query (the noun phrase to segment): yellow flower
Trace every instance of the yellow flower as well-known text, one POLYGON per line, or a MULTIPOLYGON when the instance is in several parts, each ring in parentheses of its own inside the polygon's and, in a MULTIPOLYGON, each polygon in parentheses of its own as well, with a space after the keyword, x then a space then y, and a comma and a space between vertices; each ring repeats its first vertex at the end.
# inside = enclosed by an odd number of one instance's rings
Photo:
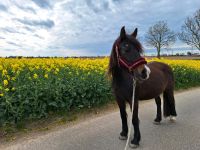
POLYGON ((2 75, 6 75, 7 74, 7 70, 3 70, 2 73, 2 75))
POLYGON ((59 68, 56 68, 56 72, 59 72, 59 68))
POLYGON ((49 68, 45 69, 49 72, 52 70, 49 68))
POLYGON ((47 78, 48 78, 48 74, 45 74, 44 77, 47 78))
POLYGON ((39 66, 34 67, 37 69, 39 69, 39 66))
POLYGON ((6 88, 5 91, 8 92, 9 90, 9 88, 6 88))
POLYGON ((2 93, 1 92, 0 97, 3 97, 5 95, 2 93))
POLYGON ((37 79, 38 77, 39 76, 35 73, 33 76, 33 78, 37 79))
POLYGON ((12 87, 11 91, 15 91, 15 87, 12 87))
POLYGON ((34 69, 35 68, 29 67, 29 70, 32 72, 34 69))
POLYGON ((12 77, 11 80, 14 81, 17 79, 14 77, 12 77))
POLYGON ((8 75, 6 76, 8 80, 10 80, 10 76, 8 75))
POLYGON ((8 80, 4 80, 3 82, 4 86, 7 86, 8 84, 8 80))

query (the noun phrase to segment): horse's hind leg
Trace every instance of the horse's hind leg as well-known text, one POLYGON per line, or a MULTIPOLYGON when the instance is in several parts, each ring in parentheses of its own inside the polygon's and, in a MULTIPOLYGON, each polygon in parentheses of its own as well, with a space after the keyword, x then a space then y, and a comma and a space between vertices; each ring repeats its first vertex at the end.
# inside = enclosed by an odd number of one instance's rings
POLYGON ((154 124, 160 124, 160 122, 162 119, 162 115, 161 104, 161 100, 160 96, 159 96, 155 98, 155 100, 157 107, 157 114, 155 119, 154 120, 154 124))
POLYGON ((122 123, 122 130, 119 137, 120 140, 126 140, 127 139, 128 129, 127 120, 126 105, 125 101, 120 101, 118 100, 117 102, 120 110, 120 114, 122 123))
POLYGON ((170 116, 173 122, 175 120, 175 116, 177 116, 175 105, 175 102, 173 89, 168 90, 164 91, 163 95, 164 101, 164 116, 166 117, 170 116))

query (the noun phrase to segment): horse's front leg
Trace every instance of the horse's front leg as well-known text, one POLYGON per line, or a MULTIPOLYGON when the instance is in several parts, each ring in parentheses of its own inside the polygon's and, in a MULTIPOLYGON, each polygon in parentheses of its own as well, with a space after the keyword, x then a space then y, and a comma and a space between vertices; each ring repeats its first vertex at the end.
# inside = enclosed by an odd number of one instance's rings
POLYGON ((122 130, 119 137, 120 140, 126 140, 127 139, 128 129, 127 120, 126 105, 125 101, 121 100, 123 101, 118 100, 117 102, 120 110, 120 114, 122 123, 122 130))
POLYGON ((134 134, 133 138, 134 137, 132 141, 131 142, 130 147, 135 148, 139 146, 139 143, 141 138, 139 126, 138 110, 138 102, 139 104, 138 100, 135 100, 134 103, 133 113, 132 122, 134 129, 134 134))

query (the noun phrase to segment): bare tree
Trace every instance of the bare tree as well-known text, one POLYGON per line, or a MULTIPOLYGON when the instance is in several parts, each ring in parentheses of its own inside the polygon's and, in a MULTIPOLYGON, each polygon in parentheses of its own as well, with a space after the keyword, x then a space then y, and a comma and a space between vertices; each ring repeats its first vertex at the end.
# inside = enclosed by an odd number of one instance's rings
POLYGON ((187 18, 182 26, 181 31, 182 32, 178 34, 179 39, 185 43, 191 46, 196 47, 199 51, 200 49, 200 9, 196 11, 192 17, 189 17, 187 18))
POLYGON ((176 39, 176 34, 168 28, 167 22, 163 21, 158 21, 157 23, 150 27, 149 28, 148 32, 146 33, 145 40, 147 44, 147 45, 155 47, 157 50, 157 57, 160 58, 160 52, 162 47, 166 47, 165 48, 170 46, 170 45, 174 44, 174 43, 176 39))

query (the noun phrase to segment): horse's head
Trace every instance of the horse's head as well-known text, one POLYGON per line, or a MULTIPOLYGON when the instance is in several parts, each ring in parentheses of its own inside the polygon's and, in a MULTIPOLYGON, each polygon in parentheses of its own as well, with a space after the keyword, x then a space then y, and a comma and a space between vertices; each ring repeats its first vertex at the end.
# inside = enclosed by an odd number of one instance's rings
POLYGON ((113 49, 111 55, 110 66, 112 62, 113 64, 117 66, 125 69, 130 73, 138 80, 145 80, 149 78, 150 70, 145 64, 147 64, 146 63, 145 59, 141 56, 143 51, 142 47, 140 43, 136 38, 137 34, 137 28, 135 29, 133 33, 129 35, 127 33, 126 35, 125 27, 122 27, 121 30, 120 35, 113 45, 113 49))

